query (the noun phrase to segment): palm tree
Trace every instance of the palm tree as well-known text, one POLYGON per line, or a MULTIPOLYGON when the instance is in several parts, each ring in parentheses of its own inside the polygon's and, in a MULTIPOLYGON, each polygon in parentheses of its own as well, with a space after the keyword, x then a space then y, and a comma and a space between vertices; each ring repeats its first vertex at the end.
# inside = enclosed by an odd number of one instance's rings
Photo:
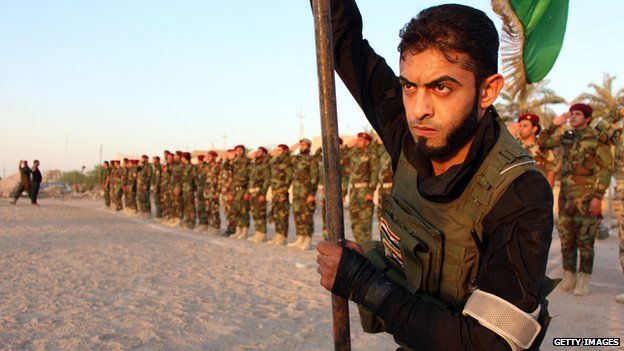
POLYGON ((542 126, 546 127, 551 124, 553 119, 556 117, 556 113, 550 108, 551 105, 565 103, 565 99, 556 94, 552 89, 547 88, 549 81, 545 80, 532 84, 527 84, 525 89, 519 89, 516 93, 512 94, 506 91, 502 91, 500 95, 502 102, 494 104, 501 117, 506 122, 515 121, 520 114, 529 112, 534 113, 540 116, 542 126))
POLYGON ((622 88, 618 91, 614 93, 613 82, 617 77, 604 72, 602 83, 601 85, 594 83, 588 84, 588 87, 593 89, 593 92, 583 93, 574 100, 577 102, 584 102, 589 104, 593 108, 595 116, 607 119, 613 122, 617 122, 621 117, 619 110, 620 107, 624 106, 624 88, 622 88))

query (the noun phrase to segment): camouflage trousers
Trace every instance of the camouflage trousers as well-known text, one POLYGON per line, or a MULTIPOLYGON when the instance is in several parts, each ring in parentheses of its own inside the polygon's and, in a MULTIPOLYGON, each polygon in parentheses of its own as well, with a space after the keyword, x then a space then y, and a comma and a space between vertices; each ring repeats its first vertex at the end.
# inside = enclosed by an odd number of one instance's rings
POLYGON ((197 210, 197 215, 199 222, 200 225, 207 225, 208 219, 207 221, 206 205, 205 196, 204 198, 205 191, 205 187, 198 187, 196 194, 197 210))
POLYGON ((613 202, 614 211, 617 218, 619 218, 619 257, 620 265, 624 271, 624 179, 620 179, 618 176, 617 182, 616 193, 615 198, 613 202))
POLYGON ((236 226, 232 213, 232 210, 233 200, 228 200, 229 196, 233 196, 233 194, 231 193, 225 192, 224 194, 223 192, 224 200, 224 210, 227 223, 227 227, 228 231, 233 233, 236 226))
POLYGON ((374 206, 373 201, 366 201, 364 197, 373 193, 367 188, 357 189, 353 188, 350 190, 349 209, 352 230, 355 240, 360 244, 366 241, 372 240, 372 221, 374 206))
POLYGON ((186 227, 191 229, 195 227, 196 219, 195 190, 184 190, 181 197, 183 201, 183 217, 186 227))
POLYGON ((219 209, 220 205, 219 196, 214 197, 213 195, 208 193, 204 195, 205 201, 205 208, 207 220, 207 224, 212 227, 216 228, 220 228, 221 221, 220 218, 220 214, 219 209))
POLYGON ((276 195, 276 194, 273 195, 271 211, 270 212, 270 219, 275 223, 276 233, 279 234, 288 235, 288 231, 290 210, 290 204, 287 191, 285 194, 276 195))
POLYGON ((20 181, 20 182, 14 190, 12 196, 15 201, 17 201, 24 191, 25 191, 30 194, 30 183, 20 181))
POLYGON ((111 189, 110 184, 109 186, 105 186, 103 187, 105 207, 109 207, 111 206, 111 189))
POLYGON ((244 198, 245 194, 247 194, 247 189, 243 189, 239 190, 234 190, 234 199, 232 202, 231 208, 232 216, 235 226, 239 226, 248 228, 250 224, 249 201, 245 201, 244 198))
POLYGON ((137 189, 137 194, 138 198, 137 199, 139 210, 142 213, 151 213, 150 191, 150 189, 148 188, 137 189))
POLYGON ((112 201, 116 210, 119 211, 123 209, 122 196, 123 198, 123 188, 120 184, 119 186, 111 186, 112 201))
POLYGON ((162 218, 163 216, 163 212, 161 198, 160 189, 154 189, 150 192, 153 194, 154 204, 155 214, 156 218, 162 218))
POLYGON ((250 196, 250 210, 254 223, 254 227, 257 232, 266 233, 267 231, 267 207, 266 198, 263 202, 259 200, 260 196, 265 196, 261 195, 255 194, 250 196))
POLYGON ((600 219, 596 217, 589 215, 589 205, 593 195, 585 190, 582 194, 579 189, 562 189, 559 198, 559 216, 557 225, 560 237, 563 266, 564 270, 572 272, 577 272, 577 256, 580 256, 579 272, 592 274, 594 256, 594 242, 600 226, 600 219))
POLYGON ((127 186, 126 186, 123 193, 124 197, 124 207, 131 209, 136 209, 136 197, 134 198, 134 202, 133 200, 131 187, 127 186))
POLYGON ((172 197, 170 203, 170 217, 175 218, 184 219, 184 201, 183 197, 182 190, 178 185, 172 189, 172 197))
POLYGON ((159 195, 159 202, 161 213, 162 218, 170 219, 173 218, 171 211, 171 205, 172 197, 171 190, 170 188, 162 187, 159 192, 158 197, 159 195))
POLYGON ((314 218, 313 218, 316 207, 316 202, 307 203, 305 197, 298 197, 293 198, 293 212, 296 229, 296 235, 300 236, 304 236, 311 237, 314 231, 314 218))

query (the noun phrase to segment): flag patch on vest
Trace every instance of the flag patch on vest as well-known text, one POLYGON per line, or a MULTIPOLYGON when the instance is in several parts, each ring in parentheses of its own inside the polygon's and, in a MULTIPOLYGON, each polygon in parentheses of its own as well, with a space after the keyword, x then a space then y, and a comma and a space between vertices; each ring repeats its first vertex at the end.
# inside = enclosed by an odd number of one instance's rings
POLYGON ((404 269, 403 258, 401 253, 400 244, 400 239, 390 228, 386 220, 382 216, 381 221, 381 240, 384 247, 385 255, 387 259, 403 269, 404 269))

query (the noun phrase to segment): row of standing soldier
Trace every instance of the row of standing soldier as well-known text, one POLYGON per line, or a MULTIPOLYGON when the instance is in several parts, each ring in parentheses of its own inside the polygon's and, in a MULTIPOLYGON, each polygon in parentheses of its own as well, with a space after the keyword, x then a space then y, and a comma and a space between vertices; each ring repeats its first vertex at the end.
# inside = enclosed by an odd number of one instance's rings
MULTIPOLYGON (((191 153, 164 151, 164 163, 159 156, 154 156, 150 164, 148 155, 143 155, 140 160, 124 159, 124 166, 117 159, 103 164, 102 186, 106 206, 111 206, 116 210, 149 218, 152 214, 164 224, 242 239, 247 238, 252 218, 255 232, 248 240, 255 242, 267 241, 267 222, 274 222, 276 234, 268 243, 278 245, 286 245, 291 206, 298 238, 288 246, 309 249, 314 231, 314 215, 316 208, 317 190, 323 188, 321 148, 312 153, 310 140, 304 139, 291 147, 281 144, 269 152, 266 148, 260 147, 247 155, 245 147, 241 144, 227 151, 222 161, 214 150, 197 156, 197 163, 191 163, 191 153), (220 210, 222 204, 227 221, 226 229, 222 233, 220 210), (267 193, 270 188, 272 197, 269 211, 267 193), (152 212, 152 197, 155 208, 152 212)), ((375 206, 373 200, 374 194, 378 187, 382 191, 390 191, 393 176, 390 158, 382 144, 374 141, 370 134, 363 132, 345 146, 340 139, 343 197, 349 196, 349 209, 354 237, 359 243, 372 239, 372 220, 375 206)), ((322 199, 323 235, 327 236, 325 218, 325 203, 322 199)), ((377 217, 381 213, 378 206, 377 217)))

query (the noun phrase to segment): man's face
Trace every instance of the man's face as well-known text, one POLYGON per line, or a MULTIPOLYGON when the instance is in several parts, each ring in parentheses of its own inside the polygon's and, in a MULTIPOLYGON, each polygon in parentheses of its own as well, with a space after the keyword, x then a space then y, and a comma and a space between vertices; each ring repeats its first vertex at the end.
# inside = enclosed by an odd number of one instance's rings
POLYGON ((174 157, 174 162, 180 162, 181 158, 182 157, 178 154, 175 154, 174 157))
POLYGON ((189 161, 186 157, 182 157, 181 160, 183 164, 188 164, 189 162, 189 161))
POLYGON ((310 147, 308 143, 302 141, 298 144, 300 144, 300 151, 301 153, 305 153, 309 151, 310 147))
POLYGON ((518 129, 521 139, 525 140, 534 136, 537 131, 537 127, 533 125, 530 121, 526 120, 522 120, 522 121, 518 123, 518 129))
POLYGON ((404 52, 404 57, 400 62, 400 71, 403 95, 403 102, 409 129, 420 150, 428 154, 432 158, 444 159, 452 156, 472 138, 476 129, 479 113, 476 93, 477 89, 474 73, 464 68, 461 63, 468 57, 464 54, 451 53, 451 56, 457 63, 449 62, 438 49, 428 49, 418 53, 404 52))
POLYGON ((166 162, 169 163, 173 162, 173 156, 170 154, 169 153, 166 157, 166 162))
POLYGON ((362 149, 367 147, 370 143, 368 140, 362 137, 357 137, 356 143, 356 147, 362 149))
POLYGON ((153 157, 152 160, 153 163, 157 165, 160 163, 159 159, 155 157, 153 157))
POLYGON ((624 116, 624 107, 621 107, 619 110, 620 113, 623 118, 624 116))
POLYGON ((109 164, 108 163, 104 163, 103 166, 104 169, 108 169, 109 168, 109 164))
POLYGON ((590 119, 586 119, 584 114, 580 111, 576 110, 573 111, 571 111, 571 115, 569 121, 570 121, 570 125, 574 128, 582 128, 586 127, 590 119))
POLYGON ((242 157, 244 153, 244 152, 243 148, 239 148, 241 147, 235 149, 235 153, 236 157, 242 157))
POLYGON ((144 164, 148 163, 148 158, 143 158, 142 157, 141 164, 145 165, 144 164))

